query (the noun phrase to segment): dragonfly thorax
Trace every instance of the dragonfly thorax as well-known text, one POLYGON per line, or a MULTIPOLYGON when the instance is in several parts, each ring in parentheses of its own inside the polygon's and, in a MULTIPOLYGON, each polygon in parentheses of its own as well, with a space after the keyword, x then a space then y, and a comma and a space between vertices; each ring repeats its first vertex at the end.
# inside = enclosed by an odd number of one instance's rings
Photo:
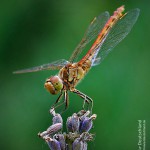
POLYGON ((45 83, 45 85, 44 85, 47 90, 52 94, 57 94, 62 90, 63 86, 62 80, 58 77, 60 76, 53 76, 49 78, 48 78, 45 83))
POLYGON ((76 85, 81 81, 88 71, 90 69, 91 63, 88 59, 87 62, 86 60, 83 64, 75 63, 69 63, 64 67, 60 70, 58 75, 63 82, 64 86, 64 89, 68 90, 73 91, 76 85))

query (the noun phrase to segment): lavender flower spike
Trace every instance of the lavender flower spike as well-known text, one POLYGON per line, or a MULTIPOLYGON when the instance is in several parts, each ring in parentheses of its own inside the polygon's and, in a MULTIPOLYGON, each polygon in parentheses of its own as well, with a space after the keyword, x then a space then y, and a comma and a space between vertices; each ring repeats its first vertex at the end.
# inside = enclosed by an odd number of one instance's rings
POLYGON ((54 109, 52 111, 52 108, 50 112, 53 117, 52 121, 52 125, 45 131, 41 133, 39 133, 39 136, 45 140, 51 150, 87 150, 87 142, 92 141, 93 139, 93 134, 89 133, 91 129, 93 124, 93 120, 96 119, 96 114, 91 115, 91 112, 89 111, 82 110, 77 113, 75 113, 67 119, 66 124, 67 132, 65 133, 60 132, 60 129, 62 129, 63 123, 62 125, 63 121, 61 115, 56 113, 54 109))

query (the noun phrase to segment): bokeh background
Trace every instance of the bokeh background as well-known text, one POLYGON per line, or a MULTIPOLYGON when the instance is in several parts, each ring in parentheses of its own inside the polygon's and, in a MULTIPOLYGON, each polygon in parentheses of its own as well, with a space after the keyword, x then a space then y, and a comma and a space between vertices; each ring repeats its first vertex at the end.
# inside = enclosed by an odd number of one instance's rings
MULTIPOLYGON (((60 1, 50 0, 13 0, 7 1, 0 1, 0 92, 0 149, 7 150, 47 150, 49 149, 45 142, 37 137, 37 133, 46 129, 51 123, 51 117, 48 112, 49 108, 53 104, 57 97, 51 95, 44 89, 43 85, 46 78, 57 73, 57 71, 45 71, 41 72, 17 75, 11 74, 15 70, 39 65, 63 58, 68 59, 76 46, 80 41, 88 25, 93 18, 102 12, 107 10, 112 14, 115 9, 123 4, 125 5, 127 11, 137 7, 141 9, 140 17, 131 32, 126 39, 121 42, 105 60, 102 64, 92 69, 78 87, 78 89, 87 94, 94 99, 94 107, 93 112, 97 114, 98 116, 94 124, 94 128, 90 131, 96 134, 95 140, 88 145, 90 150, 138 150, 138 120, 146 120, 146 150, 150 149, 149 140, 150 142, 150 51, 150 12, 150 1, 146 0, 130 0, 123 1, 113 0, 83 0, 79 1, 67 0, 60 1)), ((63 115, 64 120, 74 112, 80 111, 82 104, 82 100, 77 96, 70 93, 70 104, 69 108, 63 115)))

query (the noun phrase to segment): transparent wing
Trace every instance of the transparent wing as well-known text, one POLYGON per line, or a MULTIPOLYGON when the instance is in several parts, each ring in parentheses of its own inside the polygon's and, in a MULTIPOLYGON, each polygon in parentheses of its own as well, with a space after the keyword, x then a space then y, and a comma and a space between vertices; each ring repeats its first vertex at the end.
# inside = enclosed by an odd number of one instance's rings
POLYGON ((99 15, 99 16, 94 18, 94 19, 90 24, 85 33, 84 36, 81 41, 72 54, 69 60, 69 62, 74 62, 75 60, 79 55, 88 43, 96 37, 102 29, 109 18, 109 13, 107 12, 105 12, 99 15))
POLYGON ((51 63, 46 64, 39 66, 26 69, 15 71, 12 73, 18 74, 22 73, 35 72, 43 70, 56 70, 60 69, 68 63, 69 62, 63 59, 59 60, 58 60, 51 63))
POLYGON ((100 64, 112 49, 120 42, 126 37, 131 30, 133 26, 137 20, 137 19, 139 15, 140 10, 138 9, 134 9, 130 11, 124 16, 119 20, 118 21, 112 28, 109 32, 101 47, 100 48, 100 49, 96 57, 96 58, 93 63, 93 66, 100 64))

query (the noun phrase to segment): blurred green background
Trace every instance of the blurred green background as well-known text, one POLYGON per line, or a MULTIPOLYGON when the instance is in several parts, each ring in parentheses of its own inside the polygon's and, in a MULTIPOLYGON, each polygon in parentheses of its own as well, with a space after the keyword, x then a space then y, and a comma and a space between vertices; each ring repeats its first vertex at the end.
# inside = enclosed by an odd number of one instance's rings
MULTIPOLYGON (((121 42, 105 60, 102 64, 92 69, 77 88, 94 99, 94 107, 93 112, 98 115, 94 125, 94 129, 91 130, 92 133, 96 133, 95 141, 89 144, 89 149, 100 150, 138 150, 138 120, 146 120, 146 150, 150 149, 150 144, 147 142, 150 141, 150 86, 150 50, 149 46, 150 42, 150 12, 150 1, 146 0, 129 1, 107 0, 83 0, 79 1, 67 0, 62 1, 48 0, 20 0, 0 1, 0 71, 0 148, 4 150, 47 150, 49 149, 45 142, 37 137, 37 133, 46 129, 51 123, 51 117, 48 112, 49 108, 53 104, 57 97, 51 95, 44 89, 43 85, 46 78, 57 73, 57 71, 45 71, 41 72, 17 75, 11 74, 15 70, 39 65, 63 58, 68 59, 76 46, 80 41, 89 23, 94 17, 107 10, 112 14, 116 8, 124 4, 127 11, 133 8, 140 8, 141 12, 138 20, 131 32, 126 39, 121 42)), ((82 100, 77 96, 70 93, 70 104, 69 108, 63 115, 64 119, 71 114, 80 110, 82 105, 82 100)))

